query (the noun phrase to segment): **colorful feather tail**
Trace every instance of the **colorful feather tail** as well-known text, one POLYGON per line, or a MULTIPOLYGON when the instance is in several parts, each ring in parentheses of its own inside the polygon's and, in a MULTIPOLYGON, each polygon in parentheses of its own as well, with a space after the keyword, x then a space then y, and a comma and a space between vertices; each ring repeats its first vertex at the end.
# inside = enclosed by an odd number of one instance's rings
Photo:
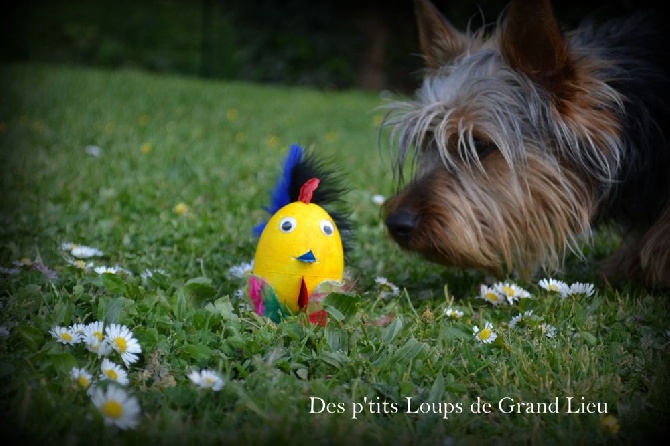
MULTIPOLYGON (((295 144, 290 146, 289 152, 284 162, 282 174, 278 177, 274 188, 271 195, 271 201, 270 205, 264 208, 268 212, 270 216, 286 205, 295 200, 291 196, 292 177, 294 169, 301 161, 303 157, 303 150, 299 145, 295 144)), ((254 227, 253 232, 256 236, 260 236, 268 221, 265 221, 254 227)))

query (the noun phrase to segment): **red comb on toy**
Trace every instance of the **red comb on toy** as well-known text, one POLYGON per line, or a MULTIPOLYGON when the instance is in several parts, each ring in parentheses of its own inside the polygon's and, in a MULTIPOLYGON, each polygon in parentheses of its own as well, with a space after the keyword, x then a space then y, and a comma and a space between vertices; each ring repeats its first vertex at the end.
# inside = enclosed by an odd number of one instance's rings
POLYGON ((308 204, 311 202, 314 191, 318 188, 320 181, 318 178, 312 178, 308 180, 301 186, 298 201, 308 204))

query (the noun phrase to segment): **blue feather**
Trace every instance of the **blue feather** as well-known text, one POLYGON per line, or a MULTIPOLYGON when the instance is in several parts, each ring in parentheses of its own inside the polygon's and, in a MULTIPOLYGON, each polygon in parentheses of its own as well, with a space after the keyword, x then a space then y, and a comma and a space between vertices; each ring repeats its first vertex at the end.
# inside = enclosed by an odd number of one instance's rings
MULTIPOLYGON (((291 202, 290 194, 291 178, 294 167, 302 160, 303 150, 299 145, 294 144, 290 146, 289 152, 284 162, 282 174, 277 178, 276 183, 271 195, 271 201, 270 205, 264 208, 271 216, 283 207, 291 202)), ((268 221, 264 221, 253 228, 253 232, 257 237, 262 233, 268 221)))

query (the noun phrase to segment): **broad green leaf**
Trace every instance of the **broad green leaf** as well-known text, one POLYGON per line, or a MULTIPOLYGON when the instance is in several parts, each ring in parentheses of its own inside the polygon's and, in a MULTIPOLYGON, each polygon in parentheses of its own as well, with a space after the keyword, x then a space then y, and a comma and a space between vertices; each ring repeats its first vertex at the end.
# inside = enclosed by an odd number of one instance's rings
POLYGON ((335 324, 328 324, 325 328, 325 334, 326 340, 330 347, 332 351, 346 351, 347 347, 347 332, 343 330, 335 324))
POLYGON ((384 330, 382 337, 384 344, 390 344, 393 339, 399 334, 403 327, 403 320, 401 316, 397 316, 384 330))
POLYGON ((441 372, 435 378, 428 397, 428 402, 437 402, 442 401, 442 398, 445 391, 445 381, 441 372))
POLYGON ((352 295, 340 293, 333 293, 324 298, 324 307, 329 314, 339 321, 349 320, 350 319, 357 314, 360 304, 360 297, 356 295, 352 295))
POLYGON ((418 356, 425 348, 428 348, 427 344, 419 341, 414 338, 410 338, 406 343, 395 351, 393 357, 395 361, 400 362, 408 362, 412 360, 418 356))
POLYGON ((580 335, 589 346, 593 346, 597 344, 597 339, 594 335, 590 333, 585 331, 580 331, 580 335))
POLYGON ((120 319, 121 312, 123 304, 123 300, 119 298, 101 297, 98 304, 98 319, 104 321, 106 325, 114 323, 119 323, 120 319))
POLYGON ((216 289, 211 285, 211 279, 204 277, 196 277, 198 278, 193 278, 187 281, 182 288, 184 294, 193 306, 200 306, 204 304, 204 302, 214 297, 216 293, 216 289))
POLYGON ((19 325, 14 328, 13 332, 21 341, 28 349, 34 352, 38 351, 45 341, 45 333, 33 326, 25 325, 19 325))
POLYGON ((49 354, 48 357, 55 369, 62 373, 66 374, 70 372, 72 368, 77 366, 77 362, 74 356, 68 352, 58 352, 60 353, 49 354))
POLYGON ((122 277, 115 274, 109 273, 103 273, 101 276, 103 287, 111 294, 118 294, 122 295, 126 293, 127 289, 126 285, 122 277))
POLYGON ((185 352, 196 361, 201 361, 199 360, 206 361, 211 357, 212 353, 211 349, 205 345, 199 344, 190 344, 183 347, 184 352, 185 352))

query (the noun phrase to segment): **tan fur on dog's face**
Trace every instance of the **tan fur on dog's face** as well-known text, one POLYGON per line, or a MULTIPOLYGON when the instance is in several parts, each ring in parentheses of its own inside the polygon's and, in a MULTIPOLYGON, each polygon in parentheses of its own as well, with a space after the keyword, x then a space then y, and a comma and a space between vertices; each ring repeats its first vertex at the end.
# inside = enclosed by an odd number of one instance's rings
POLYGON ((384 212, 388 220, 401 209, 414 214, 417 219, 415 226, 406 237, 395 233, 394 238, 402 248, 423 254, 429 260, 449 266, 469 267, 487 270, 497 275, 514 267, 527 272, 536 264, 559 264, 564 247, 577 245, 576 235, 588 231, 594 202, 588 191, 577 178, 570 178, 556 166, 547 165, 542 158, 529 155, 524 170, 513 170, 498 152, 483 159, 481 169, 462 169, 458 175, 451 174, 437 159, 431 170, 426 170, 401 192, 385 204, 384 212))

